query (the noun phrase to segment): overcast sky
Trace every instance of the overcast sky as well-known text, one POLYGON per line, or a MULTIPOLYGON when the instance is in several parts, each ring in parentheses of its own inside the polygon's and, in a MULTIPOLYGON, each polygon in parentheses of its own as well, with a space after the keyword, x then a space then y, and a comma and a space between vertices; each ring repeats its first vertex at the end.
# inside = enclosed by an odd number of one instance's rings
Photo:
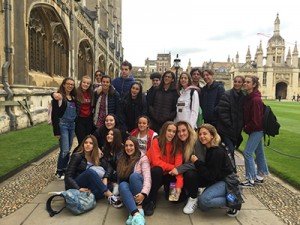
POLYGON ((190 58, 193 66, 201 66, 204 61, 226 61, 229 56, 235 59, 236 52, 239 52, 240 62, 245 62, 245 58, 248 46, 249 44, 252 60, 261 39, 265 56, 267 43, 269 38, 263 35, 257 35, 257 33, 261 33, 272 36, 274 29, 274 23, 277 13, 279 13, 280 23, 280 34, 285 39, 286 45, 286 53, 289 46, 293 51, 295 40, 298 44, 298 50, 300 51, 300 0, 276 0, 272 1, 256 0, 230 0, 226 1, 216 0, 205 0, 207 1, 196 0, 123 0, 122 7, 122 39, 124 50, 124 58, 129 61, 135 66, 144 66, 144 62, 147 57, 150 59, 156 59, 157 53, 165 53, 172 52, 172 62, 177 53, 182 61, 183 68, 185 69, 190 58))

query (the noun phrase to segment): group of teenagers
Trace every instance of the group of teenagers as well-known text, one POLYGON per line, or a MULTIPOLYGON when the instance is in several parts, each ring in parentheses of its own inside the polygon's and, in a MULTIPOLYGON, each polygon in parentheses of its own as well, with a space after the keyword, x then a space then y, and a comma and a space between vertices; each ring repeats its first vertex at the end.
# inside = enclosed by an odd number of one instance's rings
MULTIPOLYGON (((64 79, 57 92, 52 93, 52 110, 51 115, 54 134, 59 138, 60 148, 57 166, 56 176, 64 180, 66 189, 76 189, 86 192, 92 192, 98 200, 106 196, 110 203, 117 208, 123 205, 127 208, 129 215, 126 224, 131 225, 145 224, 145 216, 153 215, 157 202, 159 189, 163 186, 165 199, 169 199, 170 187, 175 189, 174 196, 175 202, 187 202, 182 211, 186 214, 191 214, 199 207, 203 212, 211 208, 227 206, 227 190, 226 177, 237 172, 234 157, 234 150, 238 148, 242 140, 241 133, 243 129, 249 136, 244 152, 246 175, 246 180, 239 185, 246 187, 253 187, 258 184, 262 184, 268 171, 262 143, 263 131, 262 125, 263 105, 260 94, 258 76, 235 76, 233 88, 225 92, 223 84, 214 80, 214 71, 195 68, 189 73, 185 72, 181 73, 177 82, 173 71, 166 71, 162 74, 154 73, 150 76, 153 86, 144 94, 140 83, 135 81, 131 72, 132 66, 127 60, 121 64, 121 76, 114 79, 100 71, 96 71, 94 84, 90 76, 83 76, 77 89, 74 80, 69 77, 64 79), (75 132, 79 145, 70 153, 75 132), (200 79, 204 80, 207 85, 200 87, 200 79), (200 188, 205 189, 200 193, 200 188)), ((239 208, 228 208, 227 215, 232 217, 238 214, 239 208)))

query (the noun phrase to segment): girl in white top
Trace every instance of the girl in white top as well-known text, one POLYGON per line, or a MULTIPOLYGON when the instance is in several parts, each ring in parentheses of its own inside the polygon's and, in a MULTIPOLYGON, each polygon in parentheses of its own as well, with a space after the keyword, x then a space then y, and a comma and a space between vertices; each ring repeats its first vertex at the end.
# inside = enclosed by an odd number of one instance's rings
POLYGON ((180 97, 178 98, 177 105, 177 114, 175 119, 174 122, 183 121, 185 121, 189 123, 193 128, 197 128, 197 122, 198 114, 200 109, 199 100, 199 96, 198 91, 201 90, 197 87, 192 85, 192 81, 191 77, 188 73, 184 72, 180 74, 178 84, 178 90, 180 97))
POLYGON ((146 154, 146 153, 150 147, 151 147, 153 138, 158 135, 158 134, 151 129, 149 128, 150 124, 150 120, 149 117, 143 115, 138 118, 137 124, 137 128, 133 129, 130 134, 132 136, 136 137, 138 141, 139 145, 139 149, 142 153, 146 154))

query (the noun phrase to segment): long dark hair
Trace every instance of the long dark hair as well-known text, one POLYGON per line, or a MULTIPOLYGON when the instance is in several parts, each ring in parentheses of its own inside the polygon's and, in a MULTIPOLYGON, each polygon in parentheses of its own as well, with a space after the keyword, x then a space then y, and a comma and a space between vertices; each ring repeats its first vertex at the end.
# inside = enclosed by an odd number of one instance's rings
POLYGON ((90 138, 92 139, 93 145, 93 149, 90 153, 91 159, 93 164, 97 166, 99 165, 100 161, 100 156, 99 152, 98 143, 96 137, 93 135, 87 135, 81 143, 77 151, 79 153, 83 153, 85 154, 84 144, 87 139, 90 138))
POLYGON ((159 86, 157 87, 162 90, 163 90, 165 82, 164 84, 164 78, 167 74, 171 74, 173 80, 171 84, 170 85, 169 89, 172 90, 172 89, 176 89, 176 78, 175 73, 170 70, 167 70, 167 72, 166 70, 162 76, 161 82, 159 86))
POLYGON ((140 149, 139 151, 139 146, 137 138, 135 137, 129 136, 125 142, 125 147, 126 145, 126 141, 130 140, 131 141, 133 142, 135 150, 135 152, 130 156, 126 154, 125 150, 124 148, 124 152, 120 158, 118 162, 117 169, 117 174, 118 176, 121 180, 128 179, 133 170, 136 163, 140 160, 141 154, 140 149))
POLYGON ((136 101, 138 105, 142 105, 142 98, 143 96, 142 91, 142 87, 141 83, 137 82, 133 82, 131 85, 129 90, 130 90, 127 94, 126 98, 128 102, 129 101, 136 101), (138 94, 136 99, 134 99, 132 98, 131 89, 134 85, 138 85, 140 89, 139 93, 138 94))
POLYGON ((58 94, 59 92, 63 97, 65 100, 66 96, 65 88, 64 86, 68 80, 70 80, 74 82, 74 86, 70 94, 72 97, 73 98, 75 99, 76 97, 76 92, 75 83, 74 79, 70 77, 66 77, 62 82, 58 90, 58 94))
MULTIPOLYGON (((173 125, 176 127, 176 134, 177 132, 177 127, 175 122, 171 121, 168 121, 164 123, 161 129, 161 131, 158 137, 158 140, 161 153, 164 155, 166 154, 166 145, 167 143, 166 134, 168 127, 168 126, 173 125)), ((173 156, 177 154, 178 148, 176 148, 176 140, 177 136, 175 133, 175 135, 171 142, 172 142, 172 149, 171 151, 173 156)))
POLYGON ((109 131, 108 131, 106 136, 104 137, 105 139, 104 145, 103 149, 104 157, 110 157, 112 153, 112 155, 117 155, 123 148, 122 140, 122 136, 120 130, 116 128, 112 128, 114 129, 109 130, 113 132, 113 141, 112 143, 108 143, 106 137, 108 135, 109 131))

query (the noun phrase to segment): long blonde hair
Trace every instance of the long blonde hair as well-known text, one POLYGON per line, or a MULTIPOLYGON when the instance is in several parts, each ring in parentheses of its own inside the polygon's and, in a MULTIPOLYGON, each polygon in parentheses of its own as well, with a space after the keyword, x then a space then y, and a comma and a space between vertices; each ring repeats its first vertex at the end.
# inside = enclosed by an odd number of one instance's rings
POLYGON ((198 134, 199 136, 200 129, 203 128, 204 128, 209 131, 209 132, 213 137, 213 139, 211 141, 211 147, 215 147, 219 146, 219 145, 221 141, 221 139, 216 129, 213 125, 206 123, 207 124, 202 124, 198 129, 198 134))
POLYGON ((184 162, 186 162, 190 161, 190 158, 193 153, 195 143, 197 139, 197 134, 189 123, 184 121, 179 121, 176 124, 177 128, 177 132, 178 132, 178 128, 182 125, 185 126, 188 132, 188 137, 186 141, 185 142, 181 141, 177 136, 177 141, 176 146, 177 148, 181 148, 183 154, 184 160, 184 162))
POLYGON ((90 154, 92 163, 96 166, 98 166, 100 163, 100 155, 99 151, 98 144, 96 137, 93 135, 87 135, 84 139, 80 145, 80 147, 78 149, 78 153, 85 153, 84 144, 85 141, 89 138, 91 138, 93 143, 93 149, 90 154))

